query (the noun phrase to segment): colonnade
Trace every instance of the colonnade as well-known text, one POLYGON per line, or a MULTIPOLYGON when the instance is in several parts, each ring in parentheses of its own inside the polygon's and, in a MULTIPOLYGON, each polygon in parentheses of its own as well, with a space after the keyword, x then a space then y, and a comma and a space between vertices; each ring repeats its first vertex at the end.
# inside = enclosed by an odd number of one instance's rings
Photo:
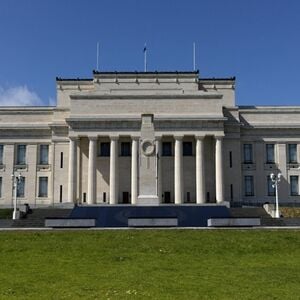
MULTIPOLYGON (((206 202, 206 194, 204 144, 204 136, 195 136, 196 144, 196 197, 196 204, 202 204, 206 202)), ((175 204, 182 204, 184 199, 183 190, 183 146, 182 144, 183 136, 174 136, 175 143, 174 150, 174 194, 175 204)), ((118 136, 110 136, 110 172, 109 181, 110 191, 109 204, 118 204, 119 183, 118 168, 118 136)), ((89 137, 89 151, 88 174, 87 204, 96 204, 96 173, 97 137, 89 137)), ((223 160, 222 149, 222 136, 215 136, 215 162, 216 202, 220 203, 224 201, 223 160)), ((70 202, 74 202, 76 198, 77 182, 77 146, 78 138, 70 138, 69 155, 69 191, 68 198, 70 202)), ((139 137, 132 137, 131 166, 131 204, 136 204, 138 196, 138 153, 139 137)), ((162 173, 161 158, 158 161, 158 176, 157 193, 161 203, 162 187, 162 173)), ((161 137, 156 138, 156 147, 159 158, 162 153, 162 144, 161 137)))

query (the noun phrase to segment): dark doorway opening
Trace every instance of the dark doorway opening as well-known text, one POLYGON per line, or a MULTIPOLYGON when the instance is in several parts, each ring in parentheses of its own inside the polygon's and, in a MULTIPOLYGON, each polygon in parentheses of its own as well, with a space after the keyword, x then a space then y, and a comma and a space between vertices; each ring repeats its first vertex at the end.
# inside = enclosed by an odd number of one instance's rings
POLYGON ((169 191, 165 191, 164 194, 164 202, 167 203, 171 203, 171 193, 169 191))
POLYGON ((125 204, 129 204, 129 192, 123 192, 123 203, 125 204))

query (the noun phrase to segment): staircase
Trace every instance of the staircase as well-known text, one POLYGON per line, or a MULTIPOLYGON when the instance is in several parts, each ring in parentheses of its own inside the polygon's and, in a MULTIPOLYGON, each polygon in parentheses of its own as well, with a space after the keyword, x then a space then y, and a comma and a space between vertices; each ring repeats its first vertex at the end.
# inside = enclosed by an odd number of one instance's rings
POLYGON ((22 218, 18 220, 13 220, 11 228, 12 227, 16 227, 20 228, 22 227, 27 228, 31 228, 44 227, 45 225, 45 218, 64 218, 69 217, 70 213, 71 213, 72 209, 62 209, 46 208, 42 208, 40 209, 34 209, 29 213, 27 214, 25 218, 22 218))
POLYGON ((236 218, 266 218, 271 219, 270 215, 266 212, 264 208, 260 207, 253 207, 249 208, 230 208, 231 217, 236 218))

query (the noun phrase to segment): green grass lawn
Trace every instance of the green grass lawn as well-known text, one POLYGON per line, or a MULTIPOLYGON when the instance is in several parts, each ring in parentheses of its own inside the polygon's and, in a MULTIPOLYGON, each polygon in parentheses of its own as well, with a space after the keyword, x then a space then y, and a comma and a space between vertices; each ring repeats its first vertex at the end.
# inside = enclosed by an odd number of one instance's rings
POLYGON ((300 231, 248 230, 121 230, 115 231, 4 232, 0 232, 0 299, 205 299, 300 299, 300 231))

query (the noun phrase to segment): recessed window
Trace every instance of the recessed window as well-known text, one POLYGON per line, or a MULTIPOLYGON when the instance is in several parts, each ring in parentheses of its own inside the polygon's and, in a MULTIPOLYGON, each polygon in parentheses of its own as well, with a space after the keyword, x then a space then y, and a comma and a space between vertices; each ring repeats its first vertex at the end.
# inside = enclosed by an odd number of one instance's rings
POLYGON ((17 197, 23 198, 25 195, 25 177, 21 177, 20 180, 17 181, 17 197))
POLYGON ((163 142, 162 145, 162 156, 172 156, 172 142, 163 142))
POLYGON ((39 160, 39 164, 43 165, 47 165, 49 163, 48 159, 49 155, 49 145, 40 145, 40 151, 39 160))
POLYGON ((2 198, 2 177, 0 177, 0 198, 2 198))
POLYGON ((42 197, 48 197, 48 177, 39 177, 39 195, 37 196, 42 197))
POLYGON ((289 163, 297 163, 297 144, 289 144, 288 147, 288 157, 289 163))
POLYGON ((245 192, 245 196, 249 197, 250 196, 254 196, 254 183, 253 176, 245 176, 244 179, 245 192))
POLYGON ((244 144, 243 147, 244 158, 244 162, 245 164, 249 164, 253 163, 253 149, 252 144, 244 144))
POLYGON ((298 196, 299 194, 299 180, 298 176, 290 176, 290 190, 291 196, 298 196))
POLYGON ((193 152, 192 154, 192 142, 183 142, 183 156, 192 156, 193 152))
POLYGON ((275 162, 275 145, 273 144, 266 144, 266 163, 269 164, 274 164, 275 162))
POLYGON ((60 155, 60 168, 63 168, 63 160, 64 156, 63 158, 63 152, 61 152, 60 155))
POLYGON ((0 145, 0 165, 4 164, 3 163, 3 152, 4 146, 2 145, 0 145))
POLYGON ((121 156, 131 156, 131 147, 130 142, 121 142, 121 156))
POLYGON ((108 142, 101 142, 100 145, 100 156, 106 157, 110 156, 110 143, 108 142))
POLYGON ((19 165, 25 165, 26 163, 26 145, 17 145, 17 151, 16 164, 19 165))
POLYGON ((232 151, 230 151, 229 154, 229 167, 232 168, 232 151))
POLYGON ((275 196, 275 187, 273 187, 274 184, 271 179, 270 176, 267 176, 267 184, 268 192, 268 196, 275 196))

